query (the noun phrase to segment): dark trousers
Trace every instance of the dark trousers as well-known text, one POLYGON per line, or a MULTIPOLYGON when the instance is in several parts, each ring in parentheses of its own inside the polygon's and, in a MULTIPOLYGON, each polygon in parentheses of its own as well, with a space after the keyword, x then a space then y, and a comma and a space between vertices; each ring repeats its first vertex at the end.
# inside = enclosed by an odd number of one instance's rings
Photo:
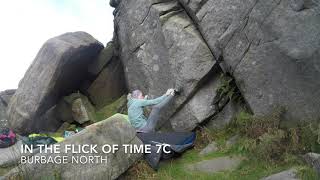
POLYGON ((139 129, 138 128, 138 132, 154 132, 157 124, 160 119, 161 116, 160 115, 161 109, 167 105, 173 98, 175 96, 169 95, 160 103, 152 107, 152 110, 148 118, 146 125, 139 129))

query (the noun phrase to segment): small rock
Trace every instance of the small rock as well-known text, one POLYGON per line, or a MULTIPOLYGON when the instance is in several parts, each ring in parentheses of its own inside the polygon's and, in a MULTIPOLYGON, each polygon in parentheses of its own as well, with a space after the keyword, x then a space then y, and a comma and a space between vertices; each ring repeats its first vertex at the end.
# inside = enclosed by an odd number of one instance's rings
POLYGON ((214 116, 214 118, 209 121, 206 125, 209 129, 217 130, 221 130, 222 129, 231 122, 234 118, 242 109, 242 104, 234 102, 235 101, 229 101, 218 114, 214 116))
POLYGON ((299 178, 297 176, 297 170, 295 169, 291 169, 275 174, 272 175, 261 179, 262 180, 299 180, 299 178))
POLYGON ((212 152, 214 152, 218 150, 218 148, 216 142, 212 142, 208 145, 202 150, 201 151, 199 154, 199 155, 204 156, 212 152))
POLYGON ((1 101, 3 101, 7 106, 9 103, 11 98, 14 94, 16 90, 14 89, 11 89, 7 90, 0 92, 0 97, 1 101))
POLYGON ((64 122, 59 128, 57 131, 57 132, 62 133, 67 130, 70 126, 70 123, 66 122, 64 122))
POLYGON ((81 124, 82 124, 89 121, 95 121, 95 116, 94 112, 95 112, 94 108, 90 102, 89 102, 88 98, 80 94, 80 97, 73 101, 72 106, 72 115, 75 121, 81 124))
POLYGON ((314 153, 308 153, 303 156, 303 157, 306 162, 314 168, 319 175, 320 175, 320 154, 314 153))
POLYGON ((302 11, 300 10, 304 9, 304 0, 290 0, 290 4, 291 8, 295 11, 302 11))
POLYGON ((239 166, 243 159, 242 157, 220 157, 218 158, 213 158, 215 159, 201 161, 193 164, 187 165, 186 168, 191 171, 198 171, 208 173, 212 173, 221 171, 232 170, 236 169, 239 166))
POLYGON ((234 135, 236 136, 233 136, 227 140, 226 145, 228 147, 232 146, 237 143, 237 142, 239 139, 239 135, 234 135))
POLYGON ((0 101, 0 120, 2 120, 7 119, 6 112, 6 108, 0 101))
POLYGON ((4 128, 8 127, 8 120, 4 119, 0 119, 0 128, 4 128))

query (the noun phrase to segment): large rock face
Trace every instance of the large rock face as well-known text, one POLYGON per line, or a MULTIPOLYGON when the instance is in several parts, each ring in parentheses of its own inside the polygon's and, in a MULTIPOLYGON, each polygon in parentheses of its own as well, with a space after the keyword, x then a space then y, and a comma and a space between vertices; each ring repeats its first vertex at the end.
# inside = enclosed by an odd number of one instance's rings
POLYGON ((115 179, 125 171, 137 160, 142 157, 142 154, 126 153, 124 151, 123 144, 136 145, 141 145, 142 143, 136 135, 135 130, 121 114, 118 114, 98 123, 90 125, 83 130, 59 143, 61 148, 59 153, 39 153, 34 156, 45 156, 47 159, 50 155, 53 159, 58 156, 68 156, 68 162, 71 162, 71 157, 74 156, 99 156, 106 157, 108 161, 89 163, 67 163, 63 164, 53 163, 42 164, 32 163, 21 165, 17 168, 9 172, 4 178, 8 179, 16 177, 22 177, 22 179, 61 179, 66 180, 81 179, 110 180, 115 179), (96 149, 98 153, 72 153, 72 150, 65 153, 65 145, 75 145, 76 148, 79 145, 97 145, 96 149), (107 144, 112 145, 117 143, 119 150, 114 153, 105 153, 101 150, 102 146, 107 144))
POLYGON ((287 119, 294 120, 314 120, 320 118, 320 112, 317 107, 320 102, 320 85, 319 81, 320 73, 320 22, 319 5, 318 1, 302 1, 303 6, 296 7, 295 1, 283 0, 264 1, 252 0, 248 1, 240 0, 204 0, 200 1, 196 0, 179 0, 183 5, 195 22, 199 27, 201 33, 216 57, 223 57, 223 61, 222 66, 224 70, 231 73, 235 78, 239 88, 252 111, 256 114, 264 114, 269 112, 276 106, 283 106, 287 108, 287 119))
MULTIPOLYGON (((104 46, 90 35, 84 32, 76 32, 74 33, 67 33, 57 37, 48 40, 40 50, 31 66, 29 68, 24 77, 19 83, 19 87, 9 103, 8 112, 10 124, 18 133, 27 133, 35 131, 47 130, 47 126, 41 126, 45 123, 50 123, 50 121, 46 122, 42 122, 40 117, 44 115, 46 111, 56 104, 60 97, 70 94, 73 91, 79 88, 81 82, 87 75, 87 67, 104 46)), ((55 127, 49 125, 50 129, 55 129, 55 127)))
MULTIPOLYGON (((170 1, 164 0, 152 1, 138 0, 134 1, 126 0, 122 0, 117 6, 115 17, 115 28, 120 47, 120 57, 124 65, 127 83, 129 90, 140 89, 152 98, 162 95, 168 88, 177 87, 182 87, 182 94, 178 97, 174 103, 164 114, 163 121, 168 120, 178 109, 182 112, 177 114, 173 121, 174 126, 179 129, 191 129, 198 123, 202 121, 211 113, 212 109, 208 106, 200 112, 196 111, 198 104, 210 105, 210 98, 215 96, 215 91, 202 90, 206 92, 197 94, 198 89, 210 80, 210 75, 219 73, 217 66, 216 60, 194 24, 188 15, 177 1, 170 1), (196 113, 195 117, 188 118, 190 113, 196 113), (178 128, 175 124, 184 124, 184 127, 178 128), (197 98, 189 101, 194 96, 197 98), (178 121, 185 121, 183 123, 178 121)), ((214 88, 217 82, 211 82, 209 86, 214 88)))
POLYGON ((220 66, 224 72, 229 73, 234 77, 241 92, 253 113, 258 114, 267 114, 279 105, 287 109, 286 117, 292 121, 297 120, 311 120, 320 118, 320 112, 317 107, 320 102, 320 84, 318 80, 320 76, 320 18, 319 11, 320 7, 318 1, 301 1, 299 5, 296 1, 282 0, 265 1, 251 0, 179 0, 180 4, 175 0, 169 1, 165 0, 135 1, 123 0, 110 3, 116 8, 115 15, 115 28, 121 49, 120 55, 125 67, 127 81, 130 90, 140 89, 153 97, 159 95, 171 86, 182 86, 184 91, 182 96, 178 98, 167 114, 165 119, 171 118, 174 129, 190 130, 203 121, 216 113, 215 109, 210 108, 211 99, 217 94, 204 89, 218 87, 220 82, 208 79, 216 77, 211 74, 219 74, 219 71, 215 70, 216 59, 221 60, 220 66))

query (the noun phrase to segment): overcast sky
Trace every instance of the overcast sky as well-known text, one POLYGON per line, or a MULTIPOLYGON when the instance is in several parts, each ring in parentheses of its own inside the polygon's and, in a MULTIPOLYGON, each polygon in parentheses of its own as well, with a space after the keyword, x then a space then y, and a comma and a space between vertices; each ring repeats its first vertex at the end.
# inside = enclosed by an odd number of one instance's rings
POLYGON ((0 91, 13 88, 17 88, 20 80, 35 57, 42 44, 48 39, 66 32, 81 31, 87 32, 93 36, 105 45, 112 38, 113 32, 113 17, 112 13, 113 9, 109 5, 109 0, 3 0, 0 4, 0 85, 0 91))

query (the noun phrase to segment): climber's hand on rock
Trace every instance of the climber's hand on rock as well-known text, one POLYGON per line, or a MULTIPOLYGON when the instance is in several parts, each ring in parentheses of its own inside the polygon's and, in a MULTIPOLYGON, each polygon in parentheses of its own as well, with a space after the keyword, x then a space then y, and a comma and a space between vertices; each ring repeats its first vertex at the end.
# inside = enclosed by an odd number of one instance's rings
POLYGON ((168 89, 166 93, 166 95, 174 95, 174 89, 170 88, 172 89, 168 89))
POLYGON ((168 89, 165 94, 166 95, 170 95, 170 91, 171 93, 170 89, 168 89))
POLYGON ((176 92, 175 91, 173 88, 170 94, 170 95, 174 96, 176 92))

